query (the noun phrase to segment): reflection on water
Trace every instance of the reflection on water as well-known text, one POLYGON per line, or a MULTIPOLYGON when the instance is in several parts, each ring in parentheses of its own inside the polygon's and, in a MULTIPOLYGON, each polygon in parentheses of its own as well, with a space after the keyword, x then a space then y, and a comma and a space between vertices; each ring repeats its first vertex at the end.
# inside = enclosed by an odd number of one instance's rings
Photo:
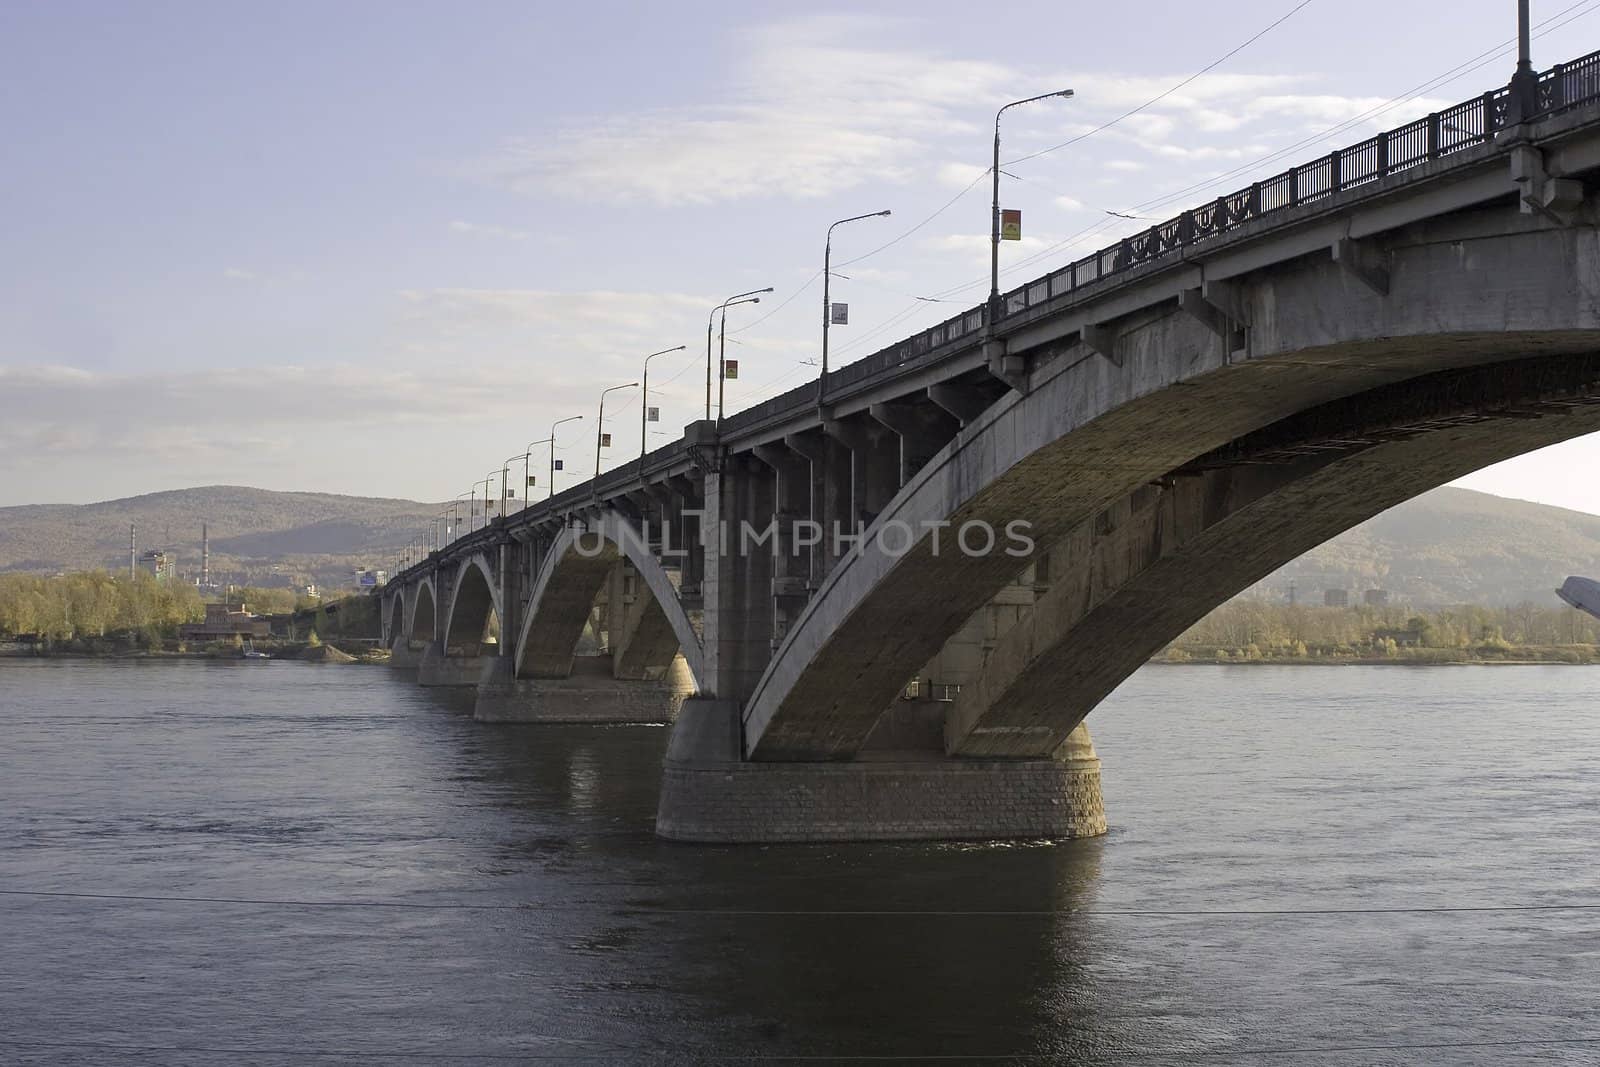
POLYGON ((1600 1036, 1592 912, 1436 910, 1468 906, 1597 904, 1594 674, 1575 668, 1169 668, 1144 671, 1094 715, 1112 833, 1070 844, 705 847, 660 842, 650 834, 666 729, 478 725, 461 693, 419 689, 385 670, 292 664, 2 662, 0 670, 0 888, 100 895, 0 897, 0 1063, 307 1062, 306 1054, 447 1063, 487 1055, 548 1061, 704 1062, 739 1056, 1034 1056, 1077 1063, 1179 1062, 1200 1051, 1349 1049, 1270 1057, 1290 1064, 1587 1062, 1600 1044, 1462 1048, 1472 1042, 1600 1036), (1358 1045, 1436 1045, 1399 1052, 1349 1050, 1358 1045))

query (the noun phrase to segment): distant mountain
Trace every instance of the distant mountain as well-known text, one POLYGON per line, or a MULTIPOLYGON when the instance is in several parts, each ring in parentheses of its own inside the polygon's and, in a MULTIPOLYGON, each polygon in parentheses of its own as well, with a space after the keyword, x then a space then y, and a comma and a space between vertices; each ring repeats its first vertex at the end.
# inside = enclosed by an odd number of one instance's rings
POLYGON ((127 566, 129 523, 136 524, 139 551, 158 548, 176 555, 179 574, 188 579, 199 574, 202 522, 209 526, 212 574, 224 582, 277 585, 313 581, 329 586, 342 583, 356 566, 389 567, 397 551, 440 514, 442 506, 406 500, 270 491, 234 486, 214 486, 157 493, 87 505, 49 505, 0 508, 0 570, 52 571, 127 566))
MULTIPOLYGON (((166 492, 82 506, 31 506, 0 508, 0 570, 49 571, 126 566, 128 523, 137 523, 139 549, 160 548, 177 555, 180 576, 193 577, 199 571, 201 522, 210 524, 213 575, 226 583, 279 585, 309 581, 338 587, 357 566, 389 567, 398 551, 441 512, 443 506, 400 500, 216 486, 166 492)), ((1388 590, 1394 598, 1424 606, 1474 602, 1490 604, 1555 603, 1553 590, 1568 573, 1600 576, 1600 516, 1444 487, 1388 511, 1299 558, 1254 588, 1253 594, 1286 598, 1291 577, 1303 602, 1320 604, 1324 588, 1388 590)))
POLYGON ((1350 589, 1353 603, 1366 588, 1383 588, 1396 598, 1426 607, 1473 602, 1500 606, 1528 601, 1555 606, 1554 590, 1568 574, 1600 575, 1600 516, 1449 487, 1434 490, 1382 514, 1300 557, 1255 588, 1258 595, 1286 596, 1291 577, 1303 603, 1321 603, 1324 588, 1350 589))

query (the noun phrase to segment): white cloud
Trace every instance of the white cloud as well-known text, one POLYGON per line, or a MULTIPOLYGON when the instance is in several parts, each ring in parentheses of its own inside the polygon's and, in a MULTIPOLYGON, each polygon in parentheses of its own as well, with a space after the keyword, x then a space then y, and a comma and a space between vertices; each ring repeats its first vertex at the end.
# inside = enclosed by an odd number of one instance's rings
POLYGON ((249 281, 258 280, 259 275, 255 272, 236 267, 229 266, 222 271, 222 277, 232 280, 249 281))
POLYGON ((1063 210, 1070 211, 1084 210, 1085 206, 1080 200, 1070 196, 1063 195, 1054 198, 1053 202, 1055 206, 1063 210))
POLYGON ((946 162, 939 167, 936 173, 936 179, 940 184, 953 188, 965 188, 988 173, 988 167, 956 162, 946 162))
POLYGON ((489 224, 482 224, 461 220, 454 220, 449 223, 449 229, 453 232, 468 235, 487 237, 518 241, 524 240, 530 235, 525 231, 489 224))
POLYGON ((518 190, 606 200, 685 204, 764 196, 819 197, 871 180, 907 181, 933 138, 967 130, 973 101, 988 101, 1016 79, 1002 66, 988 62, 838 44, 839 40, 861 40, 882 25, 878 20, 840 16, 798 19, 742 35, 744 61, 718 96, 737 103, 568 119, 554 134, 506 139, 497 155, 472 168, 485 177, 518 190))

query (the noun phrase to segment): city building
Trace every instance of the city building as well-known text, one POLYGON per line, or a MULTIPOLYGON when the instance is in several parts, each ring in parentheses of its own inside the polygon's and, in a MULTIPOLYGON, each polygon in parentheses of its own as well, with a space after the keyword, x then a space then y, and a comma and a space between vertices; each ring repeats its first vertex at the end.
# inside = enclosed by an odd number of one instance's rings
POLYGON ((158 580, 163 581, 171 580, 175 574, 176 557, 164 551, 153 549, 143 552, 139 557, 139 566, 158 580))
POLYGON ((1389 602, 1389 591, 1381 588, 1373 588, 1365 591, 1363 595, 1363 602, 1368 606, 1386 606, 1389 602))
POLYGON ((225 640, 235 636, 258 637, 270 637, 270 624, 268 618, 248 612, 243 602, 236 601, 207 604, 204 622, 183 624, 179 629, 179 638, 185 640, 225 640))
POLYGON ((1350 604, 1348 590, 1328 588, 1324 590, 1323 598, 1324 606, 1329 607, 1346 607, 1350 604))

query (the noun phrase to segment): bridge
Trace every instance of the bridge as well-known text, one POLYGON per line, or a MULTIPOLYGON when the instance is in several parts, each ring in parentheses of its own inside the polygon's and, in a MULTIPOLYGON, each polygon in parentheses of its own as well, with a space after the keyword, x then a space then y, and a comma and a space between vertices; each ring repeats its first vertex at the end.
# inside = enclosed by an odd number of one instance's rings
POLYGON ((1313 546, 1402 501, 1489 464, 1600 428, 1600 52, 1396 128, 1197 207, 791 392, 718 421, 695 421, 677 443, 460 537, 395 575, 382 594, 386 640, 423 685, 475 686, 478 718, 535 722, 673 721, 656 828, 663 837, 708 841, 1087 836, 1105 831, 1099 764, 1084 718, 1125 678, 1213 607, 1313 546))

